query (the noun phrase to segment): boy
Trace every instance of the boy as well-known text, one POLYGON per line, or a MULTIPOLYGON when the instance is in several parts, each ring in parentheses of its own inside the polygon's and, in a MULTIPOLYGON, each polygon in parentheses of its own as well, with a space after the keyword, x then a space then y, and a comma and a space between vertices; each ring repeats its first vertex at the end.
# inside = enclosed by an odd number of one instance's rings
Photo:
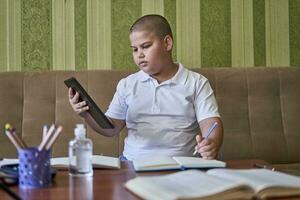
POLYGON ((123 155, 126 159, 131 160, 148 156, 162 155, 171 156, 192 156, 194 150, 200 154, 204 159, 214 159, 217 155, 219 149, 221 145, 223 136, 222 123, 219 115, 215 98, 212 90, 206 78, 197 73, 188 70, 179 63, 174 63, 171 54, 173 43, 173 39, 171 29, 169 24, 165 18, 159 15, 145 15, 137 20, 131 27, 129 36, 135 64, 139 67, 140 71, 129 76, 121 80, 118 84, 116 92, 108 109, 106 114, 116 128, 112 129, 103 129, 98 126, 87 111, 89 109, 85 102, 78 102, 79 93, 73 94, 72 89, 69 89, 69 100, 74 111, 84 118, 87 123, 96 131, 105 136, 113 136, 120 133, 126 124, 128 131, 128 136, 125 140, 123 155), (204 138, 210 127, 217 121, 217 126, 211 133, 209 138, 204 138))

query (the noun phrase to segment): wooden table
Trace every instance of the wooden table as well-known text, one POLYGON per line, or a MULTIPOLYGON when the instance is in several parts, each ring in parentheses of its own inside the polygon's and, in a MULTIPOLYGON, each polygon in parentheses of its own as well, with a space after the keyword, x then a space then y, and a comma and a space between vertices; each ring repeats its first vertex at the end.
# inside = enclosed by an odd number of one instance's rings
MULTIPOLYGON (((78 199, 82 200, 89 199, 101 199, 110 200, 108 199, 137 200, 139 198, 124 188, 124 183, 128 180, 140 175, 144 176, 162 174, 173 173, 177 171, 151 172, 146 172, 136 173, 134 170, 131 162, 121 162, 121 170, 105 169, 95 169, 93 177, 87 178, 75 178, 69 177, 68 171, 58 171, 52 186, 48 188, 40 189, 19 189, 17 185, 10 188, 20 195, 22 199, 45 200, 56 199, 54 200, 67 199, 78 199)), ((268 163, 261 160, 240 160, 238 161, 228 161, 227 164, 228 168, 241 169, 253 168, 255 162, 264 165, 269 165, 268 163)), ((7 200, 12 199, 7 194, 0 190, 0 200, 7 200)), ((291 199, 300 199, 300 197, 296 198, 288 198, 291 199)))

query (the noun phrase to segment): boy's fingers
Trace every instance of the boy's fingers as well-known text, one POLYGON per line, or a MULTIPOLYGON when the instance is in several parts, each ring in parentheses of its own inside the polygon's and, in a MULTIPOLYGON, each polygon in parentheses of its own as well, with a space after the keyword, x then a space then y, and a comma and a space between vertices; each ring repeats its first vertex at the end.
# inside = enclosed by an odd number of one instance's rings
POLYGON ((89 110, 89 106, 88 108, 86 101, 78 102, 79 98, 79 93, 74 91, 71 87, 68 91, 69 101, 73 109, 77 114, 82 115, 87 111, 89 110))
POLYGON ((199 135, 196 135, 196 140, 198 144, 201 143, 202 139, 203 138, 199 135))
POLYGON ((82 108, 87 105, 86 104, 86 103, 87 102, 83 101, 78 103, 74 106, 78 109, 82 108))
POLYGON ((78 109, 77 110, 78 115, 79 114, 88 110, 89 108, 87 105, 86 107, 82 107, 78 109))
POLYGON ((79 97, 79 93, 77 91, 74 96, 68 100, 73 104, 77 104, 78 102, 79 97))
POLYGON ((74 108, 77 110, 88 110, 89 107, 87 105, 85 101, 81 102, 80 102, 74 105, 74 108))
POLYGON ((212 152, 207 152, 201 153, 202 158, 207 159, 214 159, 216 156, 216 152, 214 151, 210 151, 212 152))
POLYGON ((212 143, 209 145, 207 145, 199 148, 198 152, 200 153, 202 157, 210 157, 214 158, 216 156, 217 152, 216 146, 212 143))
POLYGON ((73 98, 74 99, 78 102, 79 97, 79 93, 77 92, 76 92, 73 98))
POLYGON ((70 87, 68 91, 69 99, 72 99, 74 95, 72 87, 71 89, 70 87))
POLYGON ((204 158, 202 159, 211 160, 215 158, 213 156, 209 156, 207 157, 201 157, 204 158))
POLYGON ((206 146, 199 147, 199 151, 200 153, 205 152, 211 151, 213 148, 211 145, 204 145, 206 146))
POLYGON ((205 139, 203 137, 200 143, 198 143, 200 147, 206 146, 210 144, 211 143, 207 140, 209 139, 205 139))

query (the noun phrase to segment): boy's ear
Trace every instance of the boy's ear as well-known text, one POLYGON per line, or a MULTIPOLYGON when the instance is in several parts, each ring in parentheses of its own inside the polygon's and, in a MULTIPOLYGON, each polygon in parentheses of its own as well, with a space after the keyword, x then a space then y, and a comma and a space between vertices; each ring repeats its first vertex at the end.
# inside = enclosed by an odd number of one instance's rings
POLYGON ((173 46, 173 40, 171 36, 170 35, 166 35, 164 39, 165 47, 167 51, 171 51, 173 46))

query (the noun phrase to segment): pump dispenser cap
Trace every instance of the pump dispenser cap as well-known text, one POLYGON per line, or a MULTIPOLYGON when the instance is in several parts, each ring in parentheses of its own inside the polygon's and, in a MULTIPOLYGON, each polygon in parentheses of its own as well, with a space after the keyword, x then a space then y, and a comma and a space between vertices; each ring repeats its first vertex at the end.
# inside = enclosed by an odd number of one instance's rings
POLYGON ((76 124, 76 127, 74 132, 77 139, 78 138, 85 138, 86 136, 86 130, 84 124, 76 124))

